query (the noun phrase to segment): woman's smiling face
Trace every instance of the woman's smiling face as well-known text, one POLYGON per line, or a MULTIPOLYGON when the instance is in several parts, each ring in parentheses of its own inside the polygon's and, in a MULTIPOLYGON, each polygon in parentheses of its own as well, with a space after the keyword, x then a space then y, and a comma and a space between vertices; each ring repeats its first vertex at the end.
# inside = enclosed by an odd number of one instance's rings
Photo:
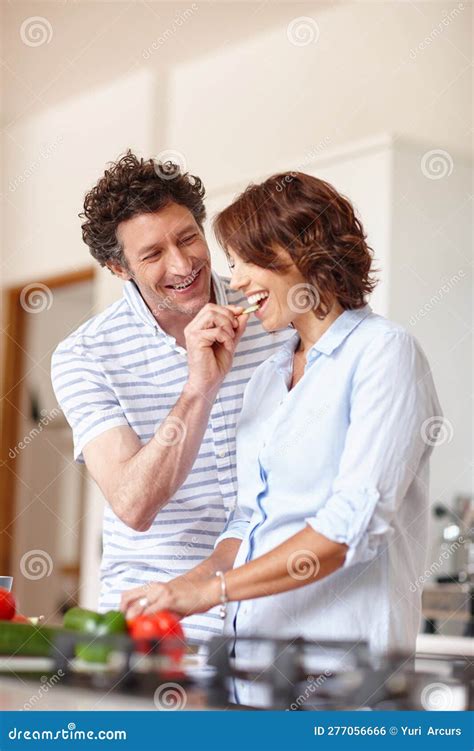
POLYGON ((253 264, 245 261, 234 252, 232 248, 228 248, 227 254, 232 275, 230 282, 231 288, 244 294, 248 299, 250 305, 259 303, 259 309, 255 313, 267 331, 273 331, 286 328, 300 316, 307 313, 311 308, 308 298, 304 295, 305 305, 301 304, 301 292, 312 287, 305 280, 286 252, 280 251, 289 267, 287 271, 276 271, 253 264))

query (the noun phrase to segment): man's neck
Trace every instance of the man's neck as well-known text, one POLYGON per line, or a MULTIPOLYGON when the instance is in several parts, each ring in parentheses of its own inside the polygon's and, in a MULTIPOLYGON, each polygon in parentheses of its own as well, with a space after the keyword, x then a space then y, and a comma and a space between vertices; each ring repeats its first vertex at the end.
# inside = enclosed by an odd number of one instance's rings
POLYGON ((175 339, 178 345, 185 348, 185 342, 184 329, 190 322, 197 313, 191 314, 187 314, 174 311, 170 311, 171 316, 165 317, 160 316, 156 319, 163 331, 164 331, 175 339))

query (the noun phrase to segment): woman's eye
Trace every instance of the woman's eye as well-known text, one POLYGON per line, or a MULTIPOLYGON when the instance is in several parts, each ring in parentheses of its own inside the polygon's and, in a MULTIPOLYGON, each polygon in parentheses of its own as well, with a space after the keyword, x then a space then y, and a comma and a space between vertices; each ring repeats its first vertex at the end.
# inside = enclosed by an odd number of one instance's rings
POLYGON ((235 262, 228 256, 227 258, 229 269, 233 270, 235 266, 235 262))

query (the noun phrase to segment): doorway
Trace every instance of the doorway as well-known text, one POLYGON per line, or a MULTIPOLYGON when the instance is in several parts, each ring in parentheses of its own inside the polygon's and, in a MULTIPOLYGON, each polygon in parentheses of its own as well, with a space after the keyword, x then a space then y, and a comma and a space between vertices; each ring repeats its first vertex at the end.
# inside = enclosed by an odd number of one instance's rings
POLYGON ((21 613, 28 616, 44 615, 48 622, 60 622, 62 611, 77 602, 80 577, 80 555, 84 508, 85 474, 84 467, 73 462, 72 433, 57 403, 50 380, 51 356, 58 343, 94 314, 94 284, 95 272, 93 268, 33 282, 7 290, 2 406, 0 484, 1 498, 0 573, 14 576, 13 590, 21 613))

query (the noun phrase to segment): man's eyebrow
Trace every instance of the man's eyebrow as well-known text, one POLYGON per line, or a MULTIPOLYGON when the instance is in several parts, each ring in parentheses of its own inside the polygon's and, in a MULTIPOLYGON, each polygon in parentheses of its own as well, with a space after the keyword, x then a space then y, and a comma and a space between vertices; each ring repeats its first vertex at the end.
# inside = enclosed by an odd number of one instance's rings
POLYGON ((182 235, 190 232, 197 233, 199 229, 194 225, 191 224, 187 225, 178 231, 177 235, 178 237, 182 236, 182 235))

